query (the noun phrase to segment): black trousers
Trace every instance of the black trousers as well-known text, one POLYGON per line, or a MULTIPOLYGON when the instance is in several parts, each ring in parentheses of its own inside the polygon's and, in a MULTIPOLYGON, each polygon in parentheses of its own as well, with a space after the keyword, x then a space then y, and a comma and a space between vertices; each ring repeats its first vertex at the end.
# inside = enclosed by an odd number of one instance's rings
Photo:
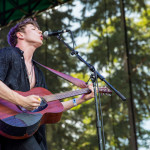
POLYGON ((41 126, 37 132, 32 136, 26 139, 16 140, 4 138, 5 137, 0 136, 0 150, 47 150, 46 140, 45 135, 45 126, 41 126))

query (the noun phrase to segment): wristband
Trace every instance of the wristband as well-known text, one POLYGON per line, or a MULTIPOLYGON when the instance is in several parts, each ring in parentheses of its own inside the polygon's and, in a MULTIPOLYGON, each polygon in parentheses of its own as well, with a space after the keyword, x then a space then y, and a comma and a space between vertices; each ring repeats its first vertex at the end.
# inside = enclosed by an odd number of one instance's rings
POLYGON ((73 102, 74 106, 77 106, 77 103, 75 98, 74 97, 73 102))

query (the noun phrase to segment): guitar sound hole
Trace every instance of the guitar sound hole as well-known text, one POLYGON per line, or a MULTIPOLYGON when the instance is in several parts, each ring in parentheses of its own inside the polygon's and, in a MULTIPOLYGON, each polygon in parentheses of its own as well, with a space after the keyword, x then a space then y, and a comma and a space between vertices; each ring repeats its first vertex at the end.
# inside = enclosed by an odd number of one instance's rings
POLYGON ((42 110, 46 108, 48 105, 44 99, 42 97, 41 100, 42 98, 40 106, 36 109, 30 112, 37 112, 42 110))

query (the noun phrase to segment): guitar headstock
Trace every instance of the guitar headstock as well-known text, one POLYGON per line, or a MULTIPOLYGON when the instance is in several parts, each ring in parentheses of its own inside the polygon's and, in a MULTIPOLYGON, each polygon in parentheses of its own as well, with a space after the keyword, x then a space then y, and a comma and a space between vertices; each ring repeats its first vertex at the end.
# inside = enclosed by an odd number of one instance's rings
POLYGON ((103 94, 110 96, 112 95, 112 91, 108 88, 106 86, 104 87, 99 87, 99 92, 101 95, 105 95, 103 94))

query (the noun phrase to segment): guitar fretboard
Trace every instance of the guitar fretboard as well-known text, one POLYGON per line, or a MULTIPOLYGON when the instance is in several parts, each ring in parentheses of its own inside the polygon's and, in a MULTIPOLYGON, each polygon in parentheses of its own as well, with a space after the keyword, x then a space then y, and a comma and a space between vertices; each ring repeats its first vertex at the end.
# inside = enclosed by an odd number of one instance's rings
POLYGON ((88 88, 84 88, 84 89, 73 91, 69 91, 61 93, 51 95, 47 95, 43 97, 47 102, 48 102, 60 99, 65 99, 66 98, 75 96, 83 94, 90 93, 90 90, 88 88))
MULTIPOLYGON (((48 102, 56 100, 59 100, 64 99, 70 97, 77 96, 78 95, 90 93, 90 89, 89 88, 86 88, 82 89, 73 91, 69 91, 61 93, 48 95, 44 96, 43 98, 48 102)), ((107 88, 101 87, 103 88, 99 88, 99 93, 104 94, 111 94, 112 92, 107 88)))

